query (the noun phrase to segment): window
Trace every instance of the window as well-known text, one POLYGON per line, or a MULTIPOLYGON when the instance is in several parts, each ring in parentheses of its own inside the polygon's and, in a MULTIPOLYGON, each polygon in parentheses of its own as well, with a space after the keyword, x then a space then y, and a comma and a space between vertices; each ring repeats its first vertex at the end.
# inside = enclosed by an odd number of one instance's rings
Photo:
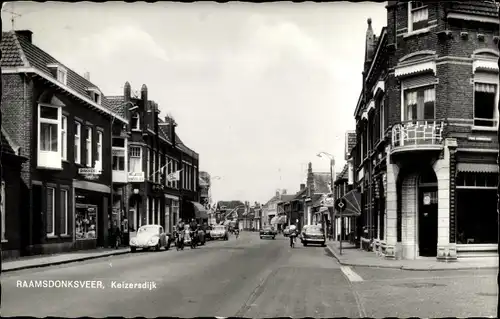
POLYGON ((408 32, 420 30, 428 27, 428 9, 424 2, 420 1, 411 1, 409 4, 409 11, 408 32))
POLYGON ((97 146, 96 161, 98 161, 102 163, 102 133, 103 132, 99 131, 97 133, 97 146))
POLYGON ((150 197, 148 195, 147 200, 147 206, 146 217, 145 215, 146 219, 146 225, 149 225, 149 216, 151 213, 151 207, 152 205, 150 197))
POLYGON ((5 208, 6 210, 5 200, 6 202, 5 195, 5 182, 2 180, 1 184, 0 197, 1 220, 1 241, 5 241, 6 239, 5 233, 6 231, 6 223, 5 225, 6 218, 5 220, 6 213, 5 208))
POLYGON ((140 146, 131 146, 129 149, 129 172, 143 172, 142 163, 142 154, 141 150, 142 150, 140 146))
POLYGON ((497 90, 497 84, 479 83, 475 82, 474 103, 474 126, 491 127, 496 127, 498 118, 496 110, 497 90))
POLYGON ((410 90, 405 90, 405 121, 424 120, 434 120, 435 116, 435 87, 423 87, 419 88, 410 90))
POLYGON ((380 136, 382 140, 384 139, 385 135, 385 106, 384 99, 383 97, 380 101, 379 111, 380 113, 380 136))
POLYGON ((92 167, 92 129, 91 127, 87 127, 86 132, 86 163, 87 167, 92 167))
POLYGON ((58 69, 57 67, 57 80, 65 85, 67 84, 67 71, 59 67, 58 69))
POLYGON ((52 236, 55 234, 55 188, 49 187, 47 187, 47 191, 46 212, 46 231, 47 235, 52 236))
POLYGON ((147 155, 146 153, 146 158, 147 156, 146 161, 146 180, 150 180, 150 152, 151 152, 148 148, 146 151, 147 155))
POLYGON ((67 118, 66 116, 62 116, 61 127, 61 146, 62 158, 63 160, 67 160, 67 118))
POLYGON ((140 128, 140 117, 139 113, 134 113, 131 120, 131 129, 134 130, 139 130, 140 128))
POLYGON ((157 182, 157 168, 156 163, 157 165, 156 157, 157 153, 153 151, 152 152, 152 171, 153 169, 152 176, 153 182, 157 182))
POLYGON ((61 108, 52 106, 43 105, 39 105, 38 113, 39 124, 38 128, 39 142, 39 152, 38 165, 45 167, 61 168, 61 148, 59 144, 59 140, 61 132, 60 130, 61 116, 61 108))
POLYGON ((157 217, 156 208, 157 210, 157 202, 156 198, 152 198, 152 220, 153 224, 158 224, 157 217))
POLYGON ((75 163, 80 164, 81 162, 81 125, 79 122, 75 122, 75 136, 74 149, 75 163))
POLYGON ((97 104, 101 104, 101 95, 99 93, 94 93, 93 96, 94 103, 95 101, 97 104))
POLYGON ((63 235, 67 235, 68 233, 68 190, 61 190, 61 232, 59 232, 63 235))
POLYGON ((97 229, 97 207, 88 205, 84 205, 82 206, 77 206, 75 209, 75 235, 77 240, 96 239, 97 229))
POLYGON ((125 139, 121 138, 113 138, 112 145, 113 168, 112 169, 116 171, 125 171, 125 139))

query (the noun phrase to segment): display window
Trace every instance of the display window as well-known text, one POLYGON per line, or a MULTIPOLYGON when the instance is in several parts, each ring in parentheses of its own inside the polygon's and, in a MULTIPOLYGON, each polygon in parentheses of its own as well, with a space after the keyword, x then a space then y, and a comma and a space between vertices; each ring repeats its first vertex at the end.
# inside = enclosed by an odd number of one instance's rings
POLYGON ((76 239, 78 240, 97 239, 97 207, 89 205, 78 205, 75 209, 75 223, 76 239))

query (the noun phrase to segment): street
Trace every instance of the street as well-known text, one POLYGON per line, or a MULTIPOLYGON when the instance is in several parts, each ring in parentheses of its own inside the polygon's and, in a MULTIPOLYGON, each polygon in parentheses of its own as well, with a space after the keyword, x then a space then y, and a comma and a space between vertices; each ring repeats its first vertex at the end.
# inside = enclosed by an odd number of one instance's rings
POLYGON ((257 233, 242 232, 237 240, 233 235, 229 241, 210 242, 196 250, 149 252, 122 255, 51 267, 16 271, 2 275, 2 316, 53 316, 70 317, 141 316, 145 317, 168 316, 191 317, 203 316, 274 317, 379 317, 392 316, 399 317, 494 316, 496 309, 496 285, 495 270, 418 272, 388 269, 341 267, 325 248, 297 246, 293 249, 289 248, 287 239, 279 236, 274 240, 260 240, 257 233), (17 288, 16 281, 43 280, 101 280, 105 288, 88 289, 80 288, 17 288), (137 283, 148 281, 156 283, 156 289, 149 290, 133 289, 111 289, 111 281, 137 283))

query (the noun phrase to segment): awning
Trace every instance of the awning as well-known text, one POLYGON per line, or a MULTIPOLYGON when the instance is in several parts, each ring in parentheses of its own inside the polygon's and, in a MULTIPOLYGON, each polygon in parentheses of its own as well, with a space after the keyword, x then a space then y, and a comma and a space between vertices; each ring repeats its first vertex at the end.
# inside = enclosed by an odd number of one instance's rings
MULTIPOLYGON (((361 215, 361 194, 356 190, 352 190, 346 194, 343 198, 345 199, 347 206, 346 204, 346 209, 342 212, 342 216, 344 217, 359 216, 361 215)), ((337 210, 335 213, 337 217, 341 214, 337 210)))
POLYGON ((457 166, 457 170, 460 172, 485 173, 497 173, 499 172, 497 164, 477 163, 458 163, 457 166))
POLYGON ((279 217, 277 216, 276 216, 272 218, 270 222, 271 225, 276 225, 278 222, 279 217))
POLYGON ((277 223, 280 224, 286 224, 287 222, 287 216, 280 216, 278 219, 277 223))
POLYGON ((195 213, 196 218, 199 219, 208 219, 208 215, 206 210, 205 207, 201 204, 200 203, 191 201, 191 202, 193 205, 195 213))

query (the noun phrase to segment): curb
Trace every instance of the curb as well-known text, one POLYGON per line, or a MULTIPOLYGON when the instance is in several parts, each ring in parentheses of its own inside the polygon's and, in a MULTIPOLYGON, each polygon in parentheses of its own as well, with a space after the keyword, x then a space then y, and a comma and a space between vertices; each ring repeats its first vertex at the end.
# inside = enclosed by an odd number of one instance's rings
POLYGON ((418 268, 410 266, 405 266, 383 265, 378 265, 362 264, 352 263, 341 261, 339 257, 335 251, 331 247, 327 245, 327 248, 338 262, 340 265, 347 266, 358 267, 371 268, 392 269, 396 269, 410 271, 436 271, 459 270, 471 270, 498 269, 498 266, 466 266, 460 267, 438 268, 418 268))
POLYGON ((128 254, 131 252, 129 251, 122 251, 118 252, 114 252, 106 254, 100 255, 89 256, 66 260, 60 261, 48 262, 41 264, 35 264, 16 267, 14 267, 7 269, 1 269, 2 273, 22 270, 36 268, 41 268, 51 266, 71 263, 75 262, 79 262, 88 260, 95 259, 112 256, 117 255, 121 255, 128 254))

